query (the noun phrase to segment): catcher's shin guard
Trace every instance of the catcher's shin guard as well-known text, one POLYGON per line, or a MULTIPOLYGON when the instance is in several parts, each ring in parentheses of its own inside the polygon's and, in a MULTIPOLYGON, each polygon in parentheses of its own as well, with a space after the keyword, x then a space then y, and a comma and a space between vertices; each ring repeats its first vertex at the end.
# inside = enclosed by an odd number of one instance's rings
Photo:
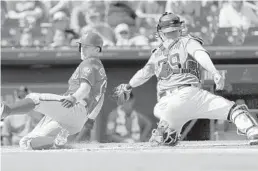
POLYGON ((248 107, 245 105, 235 105, 231 108, 229 118, 236 126, 238 130, 238 134, 242 135, 246 135, 249 140, 250 140, 250 144, 253 145, 257 144, 258 146, 258 125, 257 121, 253 118, 248 110, 248 107))
POLYGON ((150 142, 152 146, 164 145, 169 146, 174 146, 178 143, 179 139, 179 135, 178 135, 177 131, 169 127, 169 124, 165 121, 161 121, 158 123, 158 127, 152 131, 152 135, 149 141, 150 142))

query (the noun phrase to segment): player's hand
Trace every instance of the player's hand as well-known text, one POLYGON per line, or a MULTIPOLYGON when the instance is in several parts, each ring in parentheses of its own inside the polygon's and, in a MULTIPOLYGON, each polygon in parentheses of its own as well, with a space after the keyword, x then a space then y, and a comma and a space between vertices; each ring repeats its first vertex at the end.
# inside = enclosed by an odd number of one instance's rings
POLYGON ((128 84, 120 84, 119 86, 115 87, 113 96, 117 102, 119 104, 117 105, 121 105, 123 104, 127 101, 129 100, 131 93, 132 89, 130 85, 128 84))
POLYGON ((214 81, 216 85, 216 90, 223 90, 224 88, 225 83, 225 79, 218 73, 217 73, 213 75, 214 81))
POLYGON ((70 108, 74 106, 76 102, 77 101, 75 97, 71 95, 67 96, 65 98, 61 99, 62 105, 63 107, 70 108))

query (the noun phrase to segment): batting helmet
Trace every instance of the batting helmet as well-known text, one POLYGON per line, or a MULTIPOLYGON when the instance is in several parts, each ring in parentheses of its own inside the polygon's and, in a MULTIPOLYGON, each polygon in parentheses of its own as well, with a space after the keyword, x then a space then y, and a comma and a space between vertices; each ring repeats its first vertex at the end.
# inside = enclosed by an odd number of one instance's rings
POLYGON ((165 12, 159 19, 157 27, 157 32, 161 31, 165 33, 170 32, 177 30, 181 30, 182 29, 182 25, 184 22, 185 21, 181 21, 179 16, 176 15, 172 13, 165 12))
POLYGON ((94 32, 90 31, 88 32, 87 32, 84 34, 82 36, 79 42, 78 41, 79 47, 79 52, 81 52, 81 47, 82 45, 89 46, 94 46, 99 48, 101 53, 102 49, 103 43, 103 39, 100 36, 100 35, 94 32))

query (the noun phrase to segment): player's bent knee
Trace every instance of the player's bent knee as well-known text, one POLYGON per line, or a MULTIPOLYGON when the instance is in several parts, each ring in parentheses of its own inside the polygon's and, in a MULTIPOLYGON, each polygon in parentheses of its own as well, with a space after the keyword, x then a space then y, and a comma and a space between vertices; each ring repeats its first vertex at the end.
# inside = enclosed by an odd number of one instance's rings
POLYGON ((38 93, 31 93, 29 94, 24 98, 28 98, 31 99, 37 106, 40 102, 40 94, 38 93))

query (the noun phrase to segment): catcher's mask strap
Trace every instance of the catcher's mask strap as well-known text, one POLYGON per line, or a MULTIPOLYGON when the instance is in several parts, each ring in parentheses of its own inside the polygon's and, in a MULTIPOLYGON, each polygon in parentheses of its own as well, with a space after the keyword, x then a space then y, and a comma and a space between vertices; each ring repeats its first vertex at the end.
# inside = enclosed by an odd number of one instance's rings
POLYGON ((161 31, 164 33, 175 32, 173 31, 181 30, 181 27, 170 27, 166 28, 161 28, 161 31))

